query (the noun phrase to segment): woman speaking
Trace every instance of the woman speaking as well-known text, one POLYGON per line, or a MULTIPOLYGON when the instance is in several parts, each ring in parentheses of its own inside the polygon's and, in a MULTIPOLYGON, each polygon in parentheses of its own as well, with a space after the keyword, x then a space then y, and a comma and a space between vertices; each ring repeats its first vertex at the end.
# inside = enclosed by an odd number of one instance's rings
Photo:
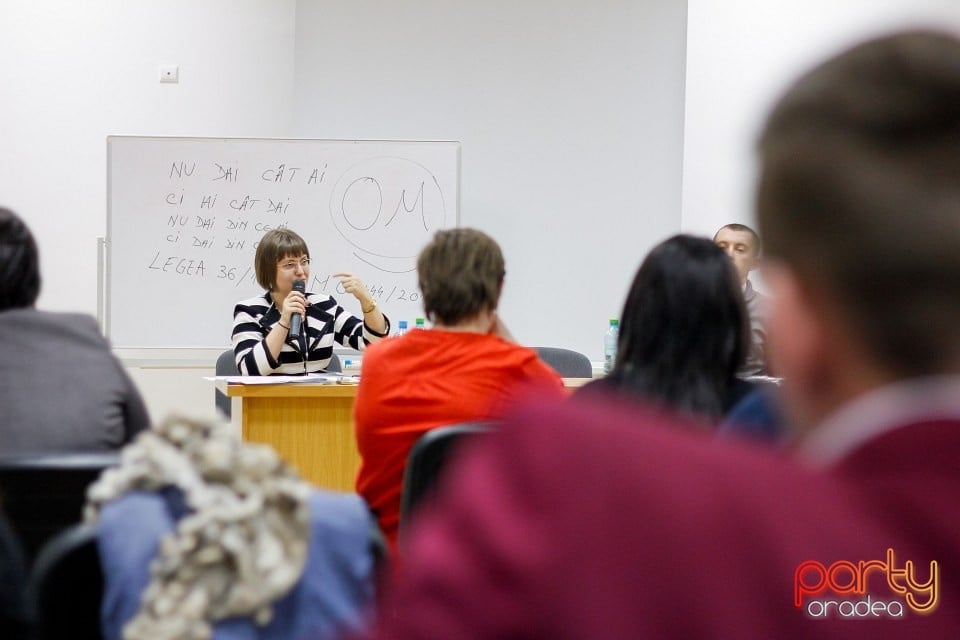
POLYGON ((301 374, 325 370, 332 358, 334 342, 362 351, 366 345, 380 340, 389 333, 389 320, 380 310, 362 281, 348 273, 338 273, 343 288, 358 300, 363 316, 362 320, 343 309, 332 296, 307 292, 311 261, 307 245, 299 235, 288 229, 273 229, 264 235, 257 247, 254 266, 257 281, 267 292, 235 305, 232 340, 237 366, 243 375, 301 374))

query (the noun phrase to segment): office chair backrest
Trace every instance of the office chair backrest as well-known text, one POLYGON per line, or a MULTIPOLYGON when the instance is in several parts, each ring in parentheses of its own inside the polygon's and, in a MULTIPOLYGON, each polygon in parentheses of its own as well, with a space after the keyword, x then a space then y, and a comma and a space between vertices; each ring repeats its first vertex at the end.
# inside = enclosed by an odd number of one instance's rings
POLYGON ((119 452, 104 453, 46 454, 0 458, 0 503, 14 531, 21 542, 29 565, 44 543, 60 532, 81 521, 88 486, 98 478, 103 470, 119 464, 119 452))
MULTIPOLYGON (((234 350, 232 348, 223 352, 218 356, 215 367, 215 374, 218 376, 237 376, 241 374, 236 365, 234 350)), ((225 417, 230 418, 232 413, 231 408, 232 408, 231 399, 218 389, 215 389, 215 406, 225 417)))
POLYGON ((35 616, 37 635, 41 640, 58 638, 100 638, 100 609, 104 583, 96 545, 97 536, 96 525, 78 524, 67 529, 47 542, 38 555, 30 577, 28 592, 28 599, 35 616))
POLYGON ((586 355, 569 349, 550 347, 536 347, 535 349, 542 360, 564 378, 591 378, 593 374, 593 369, 589 359, 586 355))
POLYGON ((475 422, 459 424, 433 429, 422 435, 412 447, 408 456, 403 478, 400 517, 401 534, 407 528, 409 519, 419 505, 428 498, 434 489, 447 461, 464 438, 488 431, 492 426, 488 423, 475 422))
POLYGON ((342 372, 342 368, 341 363, 339 356, 335 353, 333 353, 326 369, 326 371, 333 373, 338 373, 342 372))

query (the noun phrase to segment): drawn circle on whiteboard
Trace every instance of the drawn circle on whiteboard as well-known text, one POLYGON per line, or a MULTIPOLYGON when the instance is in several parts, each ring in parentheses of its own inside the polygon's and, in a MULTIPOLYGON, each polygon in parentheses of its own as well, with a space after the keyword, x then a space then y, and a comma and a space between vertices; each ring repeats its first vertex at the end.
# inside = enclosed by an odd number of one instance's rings
POLYGON ((369 176, 355 178, 346 186, 342 199, 341 206, 344 222, 356 231, 365 231, 374 226, 381 214, 383 201, 382 190, 377 180, 369 176))
POLYGON ((404 264, 403 272, 413 270, 415 260, 421 248, 430 241, 435 231, 446 226, 446 210, 443 194, 438 181, 431 171, 418 162, 402 157, 382 156, 364 160, 348 168, 337 180, 330 195, 330 212, 332 221, 339 234, 358 251, 354 253, 361 259, 385 271, 396 271, 404 264))

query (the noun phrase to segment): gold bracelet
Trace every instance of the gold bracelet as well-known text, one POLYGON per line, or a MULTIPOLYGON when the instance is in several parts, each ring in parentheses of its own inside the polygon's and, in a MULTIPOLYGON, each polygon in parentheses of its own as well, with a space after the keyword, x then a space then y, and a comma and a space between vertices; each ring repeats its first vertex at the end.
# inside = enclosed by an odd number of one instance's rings
POLYGON ((286 325, 285 325, 278 321, 277 324, 285 329, 289 331, 290 329, 290 327, 286 325))
POLYGON ((364 315, 365 315, 373 311, 377 306, 377 305, 376 301, 372 301, 372 303, 370 307, 366 309, 361 308, 364 315))

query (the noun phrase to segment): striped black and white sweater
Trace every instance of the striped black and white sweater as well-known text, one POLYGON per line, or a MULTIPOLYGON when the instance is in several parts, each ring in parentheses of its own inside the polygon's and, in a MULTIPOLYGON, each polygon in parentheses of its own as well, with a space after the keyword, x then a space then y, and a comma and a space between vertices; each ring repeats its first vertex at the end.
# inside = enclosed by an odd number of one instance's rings
POLYGON ((294 375, 325 370, 332 358, 334 343, 362 351, 368 344, 379 341, 389 333, 389 320, 384 315, 388 329, 382 334, 376 332, 359 319, 342 308, 333 297, 323 294, 306 293, 308 303, 305 321, 299 339, 288 336, 278 357, 274 358, 266 347, 265 338, 281 316, 268 291, 262 295, 238 303, 235 307, 232 340, 237 365, 242 375, 294 375))

